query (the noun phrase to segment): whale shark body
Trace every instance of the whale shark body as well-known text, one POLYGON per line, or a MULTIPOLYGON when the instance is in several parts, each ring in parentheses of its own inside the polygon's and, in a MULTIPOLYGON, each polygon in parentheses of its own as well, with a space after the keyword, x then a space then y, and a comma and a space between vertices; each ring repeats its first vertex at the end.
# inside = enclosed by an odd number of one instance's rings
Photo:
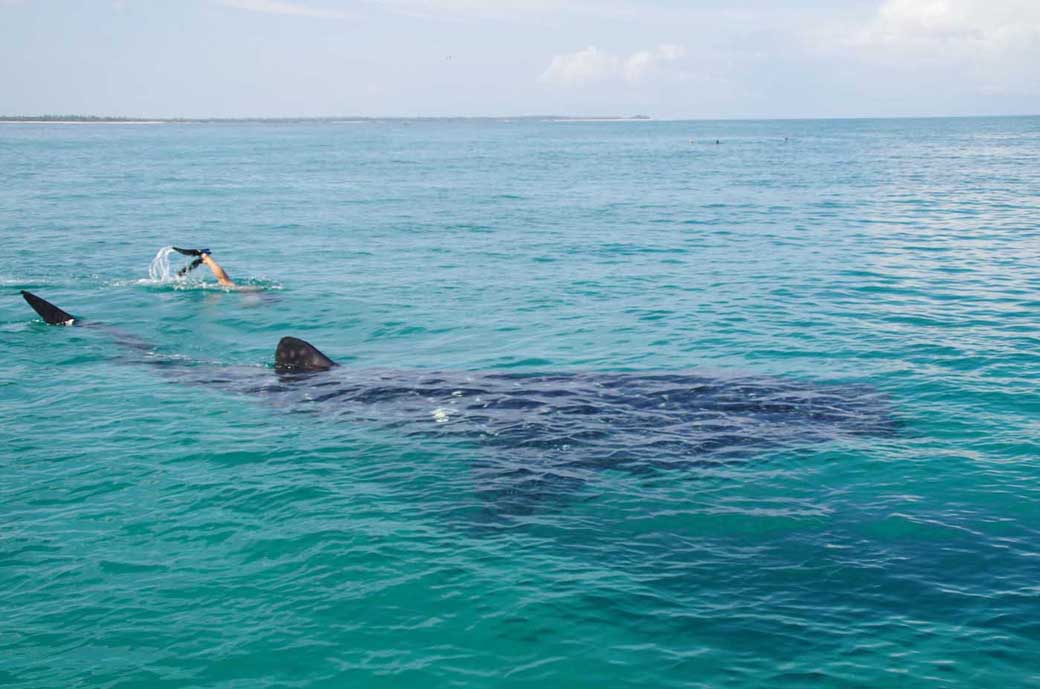
MULTIPOLYGON (((278 343, 273 368, 203 367, 189 363, 163 362, 163 371, 180 379, 236 393, 264 396, 279 407, 316 411, 398 430, 409 435, 444 438, 471 444, 477 450, 473 466, 475 488, 498 515, 526 513, 552 499, 575 494, 598 471, 606 469, 640 473, 725 464, 774 450, 863 437, 893 436, 898 426, 885 395, 866 385, 823 384, 761 376, 709 376, 687 373, 541 372, 385 370, 343 367, 305 340, 287 336, 278 343)), ((91 326, 37 296, 23 291, 23 296, 47 323, 91 326)), ((146 343, 106 327, 123 345, 147 350, 146 343)))

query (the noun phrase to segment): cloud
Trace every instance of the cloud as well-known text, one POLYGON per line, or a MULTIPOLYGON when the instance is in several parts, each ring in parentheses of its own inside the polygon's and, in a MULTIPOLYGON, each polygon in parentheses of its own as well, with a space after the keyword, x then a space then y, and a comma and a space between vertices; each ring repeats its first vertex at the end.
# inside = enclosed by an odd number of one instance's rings
POLYGON ((618 58, 598 49, 594 46, 590 46, 584 49, 571 54, 555 56, 548 67, 540 77, 540 81, 552 83, 571 84, 578 84, 602 81, 609 79, 617 74, 619 62, 618 58))
POLYGON ((501 10, 511 12, 536 12, 557 10, 565 8, 567 3, 557 0, 383 0, 375 4, 384 4, 394 6, 406 6, 415 9, 423 9, 431 11, 460 12, 480 12, 490 10, 501 10))
POLYGON ((847 52, 869 63, 884 65, 893 70, 933 70, 933 74, 956 74, 963 83, 972 83, 984 93, 1040 93, 1040 82, 1035 77, 1036 65, 1040 64, 1040 3, 1035 0, 884 0, 864 26, 848 29, 844 39, 831 48, 840 52, 847 52))
POLYGON ((851 43, 862 47, 907 50, 930 51, 940 48, 958 50, 986 50, 991 52, 1022 47, 1022 43, 1037 41, 1040 37, 1040 4, 1033 0, 991 0, 984 2, 977 0, 885 0, 878 8, 875 15, 865 27, 853 33, 851 43))
POLYGON ((277 0, 215 0, 218 4, 236 9, 261 13, 331 19, 343 19, 348 18, 348 14, 341 11, 311 7, 294 3, 284 2, 277 0))
POLYGON ((980 28, 971 22, 965 7, 954 0, 887 0, 878 9, 872 21, 854 37, 854 41, 864 45, 925 44, 980 39, 983 34, 980 28))
POLYGON ((685 56, 685 49, 680 46, 664 44, 653 50, 638 51, 626 57, 613 55, 594 46, 591 46, 573 53, 554 56, 550 64, 539 77, 540 82, 564 85, 579 85, 609 81, 622 81, 630 84, 634 84, 645 81, 655 75, 663 64, 676 61, 685 56))
POLYGON ((588 15, 602 17, 631 16, 635 10, 627 4, 627 0, 365 0, 368 4, 411 15, 433 17, 476 17, 502 19, 528 18, 541 16, 588 15))
POLYGON ((673 62, 685 56, 685 49, 680 46, 667 44, 659 46, 655 51, 638 51, 622 62, 622 75, 625 80, 632 83, 644 80, 653 74, 662 63, 673 62))

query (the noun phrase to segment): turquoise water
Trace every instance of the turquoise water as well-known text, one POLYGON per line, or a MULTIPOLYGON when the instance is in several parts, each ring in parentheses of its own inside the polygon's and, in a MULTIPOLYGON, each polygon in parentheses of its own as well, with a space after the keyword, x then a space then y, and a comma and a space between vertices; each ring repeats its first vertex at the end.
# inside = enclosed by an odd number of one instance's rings
POLYGON ((1040 685, 1040 335, 1040 118, 773 122, 378 121, 358 123, 1 126, 0 131, 0 448, 0 685, 16 687, 586 687, 1023 687, 1040 685), (642 377, 680 372, 715 380, 745 379, 871 398, 885 432, 852 433, 795 419, 765 439, 744 409, 727 415, 739 431, 725 450, 687 443, 653 446, 660 428, 606 434, 594 447, 550 439, 521 447, 452 433, 455 409, 439 398, 414 410, 315 397, 321 378, 282 383, 271 367, 276 342, 287 334, 306 338, 342 364, 338 384, 437 377, 483 385, 497 374, 547 373, 642 377), (208 246, 234 278, 257 292, 227 292, 200 268, 182 283, 148 280, 150 259, 168 245, 208 246), (150 343, 142 351, 98 328, 49 328, 21 301, 20 289, 30 289, 89 322, 103 322, 150 343), (528 462, 559 482, 502 491, 483 491, 488 467, 528 462), (637 467, 605 461, 613 450, 637 452, 637 467), (521 509, 501 509, 504 494, 522 495, 521 509))

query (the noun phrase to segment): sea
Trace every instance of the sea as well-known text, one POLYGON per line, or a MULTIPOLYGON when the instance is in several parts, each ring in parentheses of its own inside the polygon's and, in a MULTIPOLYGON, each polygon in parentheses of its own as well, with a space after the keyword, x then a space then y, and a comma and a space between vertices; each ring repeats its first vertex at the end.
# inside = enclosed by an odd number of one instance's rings
POLYGON ((716 121, 584 121, 550 118, 0 125, 0 686, 21 688, 486 687, 819 688, 1038 687, 1040 672, 1040 117, 997 118, 716 121), (653 382, 642 402, 665 399, 665 388, 724 425, 699 421, 614 406, 596 393, 564 407, 574 381, 653 382), (474 421, 466 404, 490 381, 517 388, 518 403, 493 433, 447 433, 474 421), (287 376, 273 367, 281 337, 302 337, 341 365, 328 373, 287 376), (831 425, 806 400, 840 390, 835 403, 854 416, 865 398, 878 423, 853 433, 831 425), (223 289, 205 266, 176 276, 191 259, 168 248, 207 248, 243 290, 223 289), (21 298, 25 289, 77 316, 77 327, 48 326, 21 298), (757 395, 803 390, 776 418, 757 395), (410 395, 407 409, 369 402, 391 390, 410 395), (356 390, 321 395, 326 375, 356 390), (520 390, 536 376, 540 399, 520 390))

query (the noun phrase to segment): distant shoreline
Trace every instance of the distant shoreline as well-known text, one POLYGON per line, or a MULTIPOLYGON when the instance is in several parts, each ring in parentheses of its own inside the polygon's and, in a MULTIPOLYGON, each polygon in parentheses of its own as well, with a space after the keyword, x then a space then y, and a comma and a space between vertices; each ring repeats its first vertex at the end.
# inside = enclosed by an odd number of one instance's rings
POLYGON ((77 124, 118 125, 118 124, 129 125, 157 125, 170 123, 169 121, 157 120, 62 120, 36 119, 16 119, 0 118, 0 124, 60 124, 64 125, 77 124))
POLYGON ((406 123, 429 122, 501 122, 617 123, 634 122, 797 122, 822 121, 925 120, 1016 118, 1031 118, 1040 117, 1040 113, 1029 115, 1018 114, 1006 115, 948 115, 892 116, 757 118, 696 118, 652 117, 645 115, 623 116, 608 115, 598 116, 550 115, 486 116, 392 116, 380 117, 358 116, 313 117, 169 118, 152 118, 140 117, 132 118, 68 115, 0 116, 0 124, 62 125, 85 124, 133 125, 186 124, 357 124, 395 122, 406 123))
POLYGON ((302 122, 319 123, 357 123, 391 121, 505 121, 515 120, 530 121, 594 122, 650 121, 654 118, 645 115, 627 116, 591 116, 587 117, 548 115, 463 117, 336 117, 262 118, 129 118, 67 115, 57 116, 38 115, 36 116, 0 116, 0 124, 170 124, 225 123, 298 123, 302 122))

